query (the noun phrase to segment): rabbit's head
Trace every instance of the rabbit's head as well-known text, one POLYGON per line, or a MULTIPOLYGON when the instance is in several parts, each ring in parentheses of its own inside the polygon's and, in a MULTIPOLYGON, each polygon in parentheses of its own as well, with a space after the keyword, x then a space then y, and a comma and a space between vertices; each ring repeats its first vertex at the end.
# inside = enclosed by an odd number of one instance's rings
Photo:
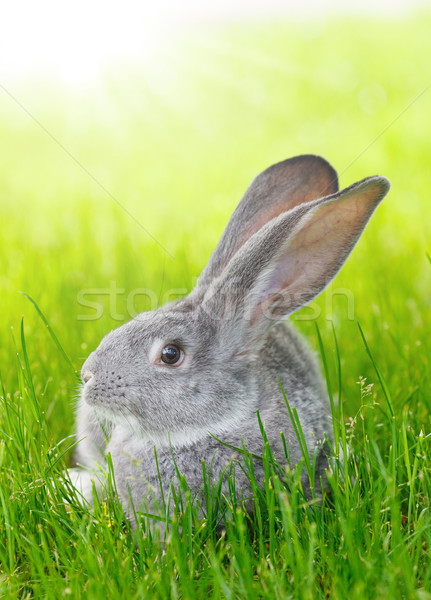
POLYGON ((269 327, 306 304, 318 295, 338 272, 357 241, 375 209, 389 189, 389 182, 383 177, 371 177, 338 192, 337 175, 330 165, 319 157, 308 155, 293 158, 272 166, 255 178, 231 218, 216 249, 190 295, 157 310, 140 314, 131 321, 108 334, 83 365, 83 399, 106 419, 130 428, 145 438, 176 445, 196 441, 210 430, 216 435, 236 425, 252 414, 258 403, 258 356, 269 327))

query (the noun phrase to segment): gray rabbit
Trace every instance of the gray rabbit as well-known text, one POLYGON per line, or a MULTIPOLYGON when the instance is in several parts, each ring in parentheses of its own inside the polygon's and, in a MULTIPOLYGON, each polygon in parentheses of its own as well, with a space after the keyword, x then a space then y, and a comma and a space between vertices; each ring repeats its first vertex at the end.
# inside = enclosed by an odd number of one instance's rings
MULTIPOLYGON (((285 465, 285 448, 279 432, 283 431, 292 467, 301 460, 301 449, 280 388, 281 384, 291 407, 296 407, 311 461, 317 448, 316 478, 324 475, 328 451, 323 439, 333 440, 329 404, 316 361, 306 344, 285 318, 314 299, 338 273, 380 201, 391 187, 386 177, 371 176, 339 192, 336 171, 322 158, 306 154, 275 164, 255 178, 234 212, 214 252, 190 295, 156 310, 142 314, 106 335, 82 367, 83 388, 77 416, 77 463, 84 468, 70 470, 71 480, 91 503, 93 481, 98 489, 103 485, 103 474, 95 465, 103 465, 105 453, 111 453, 118 497, 135 526, 132 506, 151 511, 160 497, 160 482, 166 495, 172 482, 178 484, 176 466, 195 495, 202 489, 202 458, 215 481, 232 460, 243 460, 230 446, 258 454, 262 454, 262 435, 257 416, 258 410, 275 458, 285 465), (155 459, 154 446, 157 450, 158 468, 155 459)), ((236 468, 236 490, 247 495, 249 482, 242 469, 236 468)), ((254 464, 256 480, 262 484, 264 476, 261 460, 254 464)))

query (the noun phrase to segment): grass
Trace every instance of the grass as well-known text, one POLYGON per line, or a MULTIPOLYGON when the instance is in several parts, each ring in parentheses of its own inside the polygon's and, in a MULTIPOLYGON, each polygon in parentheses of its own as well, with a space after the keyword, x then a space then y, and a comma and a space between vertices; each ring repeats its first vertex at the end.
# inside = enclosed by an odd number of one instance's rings
POLYGON ((1 169, 0 174, 0 311, 0 363, 2 408, 0 412, 0 594, 5 598, 117 597, 138 598, 431 598, 430 438, 431 364, 429 151, 426 125, 431 106, 431 90, 422 94, 429 82, 430 16, 425 13, 402 21, 335 20, 322 26, 244 25, 211 29, 159 48, 145 65, 110 70, 93 88, 71 89, 57 80, 5 86, 66 149, 66 153, 8 94, 0 94, 1 169), (268 476, 263 490, 255 489, 257 512, 249 518, 231 496, 220 500, 217 489, 205 488, 213 509, 200 521, 184 484, 176 503, 184 509, 174 520, 171 539, 164 547, 141 532, 135 539, 112 498, 91 512, 81 507, 63 474, 72 457, 76 371, 104 334, 150 303, 142 294, 126 301, 132 290, 150 288, 157 303, 171 289, 190 289, 217 241, 227 219, 252 176, 270 163, 305 151, 324 155, 339 169, 343 186, 376 172, 388 176, 394 186, 340 275, 315 304, 299 313, 295 321, 320 354, 335 412, 335 432, 348 457, 343 464, 336 460, 329 478, 331 490, 317 509, 305 502, 296 469, 281 479, 274 470, 269 448, 261 445, 268 476), (79 291, 92 289, 103 310, 100 319, 91 320, 94 310, 78 304, 79 291), (226 512, 226 533, 215 533, 218 501, 226 512), (155 243, 109 194, 125 207, 160 243, 155 243), (354 316, 350 317, 342 289, 354 298, 354 316), (46 319, 45 323, 28 299, 19 290, 33 297, 46 319), (107 296, 110 281, 125 292, 107 296))

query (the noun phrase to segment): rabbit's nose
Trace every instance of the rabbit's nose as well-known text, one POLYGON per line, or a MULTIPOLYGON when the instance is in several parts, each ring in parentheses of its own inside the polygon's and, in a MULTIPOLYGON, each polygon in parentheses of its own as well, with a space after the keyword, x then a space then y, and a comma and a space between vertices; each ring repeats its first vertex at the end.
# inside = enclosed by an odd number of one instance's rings
POLYGON ((91 353, 84 363, 81 370, 81 378, 85 385, 93 376, 94 368, 94 361, 93 357, 94 353, 91 353))
POLYGON ((81 375, 83 382, 86 383, 92 378, 92 374, 90 372, 86 371, 87 372, 83 372, 81 375))

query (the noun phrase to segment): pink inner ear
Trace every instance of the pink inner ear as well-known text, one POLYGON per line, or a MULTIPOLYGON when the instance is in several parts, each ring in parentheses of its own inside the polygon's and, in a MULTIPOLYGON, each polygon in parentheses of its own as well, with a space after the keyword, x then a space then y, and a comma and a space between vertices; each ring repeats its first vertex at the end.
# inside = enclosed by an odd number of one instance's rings
POLYGON ((378 186, 370 184, 347 192, 340 197, 318 206, 309 213, 296 231, 291 234, 273 262, 270 270, 261 277, 255 299, 255 308, 252 314, 253 323, 263 314, 288 314, 309 302, 321 292, 340 269, 358 239, 380 198, 378 186))

